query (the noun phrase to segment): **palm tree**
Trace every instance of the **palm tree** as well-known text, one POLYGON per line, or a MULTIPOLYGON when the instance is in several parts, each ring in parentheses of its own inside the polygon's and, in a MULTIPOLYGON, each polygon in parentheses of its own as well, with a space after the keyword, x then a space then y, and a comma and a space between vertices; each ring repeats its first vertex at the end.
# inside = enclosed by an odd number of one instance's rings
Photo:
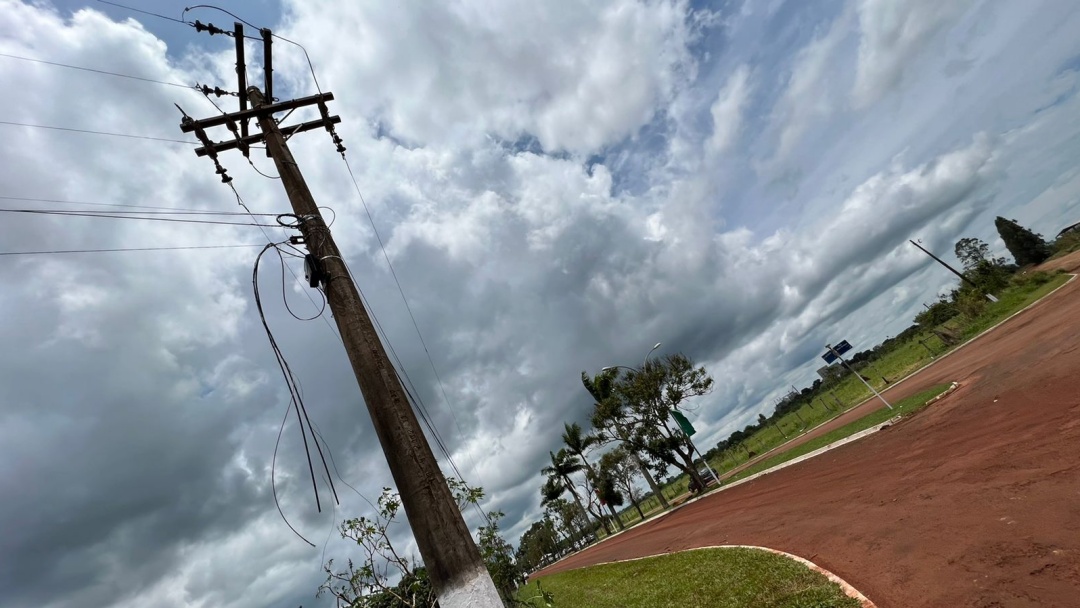
MULTIPOLYGON (((600 442, 599 438, 593 435, 585 435, 580 425, 576 423, 570 424, 564 423, 564 431, 562 438, 569 451, 577 456, 583 464, 586 470, 588 478, 593 484, 599 486, 600 480, 596 471, 586 457, 585 452, 600 442)), ((620 530, 624 528, 612 504, 608 502, 607 507, 620 530)))
MULTIPOLYGON (((541 473, 550 476, 542 491, 546 500, 551 495, 558 496, 566 491, 570 492, 581 511, 586 514, 586 520, 590 512, 584 506, 575 485, 570 476, 582 471, 586 468, 574 453, 568 452, 564 447, 557 452, 549 452, 552 465, 542 468, 541 473), (557 488, 558 494, 554 494, 557 488)), ((610 531, 605 520, 601 517, 600 519, 606 530, 610 531)))

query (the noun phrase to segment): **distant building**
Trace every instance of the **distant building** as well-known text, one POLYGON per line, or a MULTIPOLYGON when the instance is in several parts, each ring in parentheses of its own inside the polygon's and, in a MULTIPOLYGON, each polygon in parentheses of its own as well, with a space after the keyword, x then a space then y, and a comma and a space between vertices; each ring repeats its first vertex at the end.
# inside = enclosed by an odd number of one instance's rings
POLYGON ((838 362, 823 367, 817 370, 817 374, 824 380, 828 380, 832 378, 838 378, 842 377, 845 371, 838 362))

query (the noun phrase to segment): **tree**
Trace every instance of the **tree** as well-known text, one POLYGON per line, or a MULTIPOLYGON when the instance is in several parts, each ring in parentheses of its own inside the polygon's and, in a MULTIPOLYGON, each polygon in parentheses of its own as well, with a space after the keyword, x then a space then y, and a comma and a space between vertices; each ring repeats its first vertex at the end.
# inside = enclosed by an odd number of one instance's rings
POLYGON ((621 445, 601 456, 599 463, 599 474, 603 477, 611 480, 619 489, 621 494, 628 498, 644 521, 645 515, 639 504, 639 492, 634 483, 637 476, 641 474, 638 463, 632 456, 625 446, 621 445))
POLYGON ((580 372, 582 383, 594 400, 594 409, 591 421, 601 441, 607 440, 620 442, 646 481, 653 495, 657 497, 662 509, 668 509, 669 505, 661 489, 643 462, 638 451, 630 448, 628 444, 628 436, 625 426, 626 413, 623 404, 614 391, 618 370, 610 367, 592 379, 585 371, 580 372))
MULTIPOLYGON (((601 480, 592 464, 588 460, 586 452, 601 441, 598 437, 585 434, 580 425, 576 423, 568 424, 564 422, 564 431, 562 439, 568 450, 580 459, 586 470, 586 480, 598 488, 601 480)), ((623 529, 623 526, 610 502, 606 504, 619 529, 623 529)))
POLYGON ((971 237, 966 237, 959 240, 956 244, 954 250, 955 254, 962 264, 965 270, 970 270, 989 257, 989 246, 980 239, 971 237))
POLYGON ((1014 220, 1009 220, 999 216, 995 220, 995 225, 1002 240, 1019 267, 1040 263, 1048 258, 1051 252, 1048 245, 1040 235, 1020 225, 1014 220))
POLYGON ((483 560, 491 576, 496 588, 505 602, 512 601, 523 574, 514 558, 513 548, 500 535, 498 522, 505 514, 499 511, 492 511, 487 514, 487 525, 479 527, 477 535, 477 545, 483 560))
POLYGON ((708 394, 712 390, 713 380, 703 367, 696 367, 686 355, 676 354, 647 362, 643 368, 627 372, 617 381, 614 392, 619 401, 619 408, 608 407, 607 415, 617 408, 625 415, 624 421, 629 448, 646 455, 657 465, 673 466, 686 474, 701 487, 706 487, 694 464, 693 446, 689 438, 680 431, 673 430, 669 423, 671 411, 677 409, 686 398, 708 394))
POLYGON ((589 512, 603 524, 608 533, 612 532, 604 518, 588 510, 582 500, 570 475, 583 471, 585 468, 577 456, 562 447, 557 453, 549 452, 551 463, 540 471, 544 474, 548 475, 548 479, 541 491, 546 499, 552 491, 557 492, 556 497, 569 490, 579 508, 584 512, 589 512))
POLYGON ((424 568, 414 559, 402 554, 394 545, 387 531, 402 506, 398 495, 389 488, 384 489, 378 500, 378 514, 372 519, 362 517, 345 520, 339 528, 342 537, 355 542, 364 551, 364 560, 358 565, 349 559, 346 570, 336 571, 332 559, 323 566, 328 578, 320 587, 317 595, 329 593, 336 597, 339 603, 352 608, 429 608, 435 605, 436 598, 424 568), (391 581, 396 577, 400 579, 395 584, 391 581))
POLYGON ((534 522, 522 535, 519 540, 518 549, 515 555, 515 560, 523 572, 532 572, 546 565, 551 561, 561 556, 560 547, 561 541, 556 531, 555 523, 548 515, 542 519, 534 522))
MULTIPOLYGON (((336 570, 332 558, 323 567, 327 577, 317 592, 317 597, 330 592, 338 601, 338 605, 353 608, 432 608, 438 606, 426 569, 419 560, 404 554, 395 546, 388 532, 402 506, 399 495, 389 488, 384 488, 377 502, 377 513, 374 518, 362 517, 344 520, 339 527, 340 536, 356 543, 363 551, 364 559, 358 564, 349 559, 345 570, 336 570)), ((478 546, 485 563, 504 601, 511 601, 520 576, 509 546, 498 534, 498 519, 504 515, 498 511, 488 514, 488 525, 478 529, 478 546)), ((460 508, 480 502, 484 495, 483 488, 472 488, 460 479, 447 478, 447 483, 460 508)))
POLYGON ((579 548, 585 545, 592 537, 588 535, 590 531, 588 530, 589 524, 586 514, 575 504, 557 496, 550 500, 545 499, 542 503, 545 508, 546 517, 558 523, 567 542, 572 548, 579 548))

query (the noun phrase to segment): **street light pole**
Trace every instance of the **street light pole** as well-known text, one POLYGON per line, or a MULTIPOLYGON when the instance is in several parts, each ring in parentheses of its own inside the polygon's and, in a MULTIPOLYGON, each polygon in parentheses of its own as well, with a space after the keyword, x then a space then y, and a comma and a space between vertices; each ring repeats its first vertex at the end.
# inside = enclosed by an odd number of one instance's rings
POLYGON ((662 343, 658 342, 650 350, 646 355, 643 361, 642 369, 644 369, 647 364, 648 359, 652 352, 659 348, 662 343))
POLYGON ((840 354, 830 344, 826 344, 826 349, 830 351, 835 356, 836 356, 847 369, 858 377, 860 381, 864 383, 871 391, 875 395, 887 406, 889 410, 893 409, 892 407, 879 392, 872 387, 858 372, 854 370, 840 354))

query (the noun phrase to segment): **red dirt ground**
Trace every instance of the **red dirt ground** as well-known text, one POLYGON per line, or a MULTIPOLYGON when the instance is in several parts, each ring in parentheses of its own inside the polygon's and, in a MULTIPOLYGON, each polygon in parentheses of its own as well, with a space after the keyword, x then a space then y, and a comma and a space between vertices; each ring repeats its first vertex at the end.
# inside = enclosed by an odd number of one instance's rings
POLYGON ((634 528, 556 564, 535 576, 616 560, 720 544, 764 545, 805 557, 847 580, 882 608, 922 606, 998 608, 1080 606, 1080 374, 1080 278, 987 335, 886 393, 895 401, 940 383, 957 380, 963 387, 924 411, 871 437, 690 504, 658 520, 634 528))

